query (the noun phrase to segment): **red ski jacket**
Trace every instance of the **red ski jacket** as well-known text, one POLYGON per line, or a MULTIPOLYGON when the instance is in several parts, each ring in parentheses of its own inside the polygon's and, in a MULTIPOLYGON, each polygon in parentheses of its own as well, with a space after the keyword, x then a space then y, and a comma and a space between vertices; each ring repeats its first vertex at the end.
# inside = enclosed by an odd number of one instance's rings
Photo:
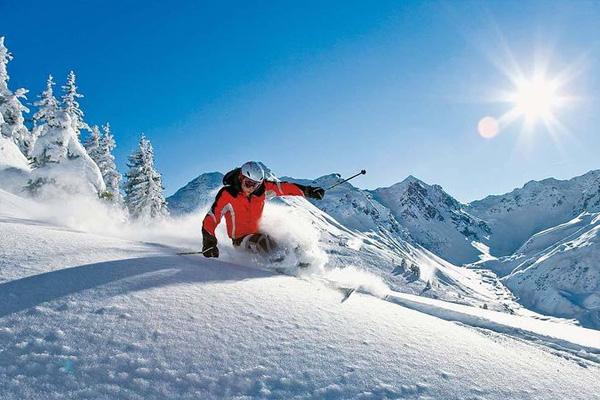
POLYGON ((225 186, 219 191, 211 208, 203 220, 203 229, 215 237, 215 230, 224 215, 225 218, 228 236, 234 241, 247 235, 257 233, 266 198, 289 195, 296 196, 304 196, 304 186, 286 182, 265 181, 251 194, 246 197, 241 189, 239 178, 239 168, 227 173, 223 180, 225 186))

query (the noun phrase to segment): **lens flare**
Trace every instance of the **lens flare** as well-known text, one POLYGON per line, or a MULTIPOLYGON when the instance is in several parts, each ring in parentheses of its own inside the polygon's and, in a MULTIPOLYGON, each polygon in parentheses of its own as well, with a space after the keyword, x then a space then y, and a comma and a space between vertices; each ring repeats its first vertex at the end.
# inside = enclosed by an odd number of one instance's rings
POLYGON ((499 125, 498 120, 490 116, 486 116, 479 121, 478 126, 478 131, 481 137, 488 139, 492 139, 498 134, 499 130, 499 125))

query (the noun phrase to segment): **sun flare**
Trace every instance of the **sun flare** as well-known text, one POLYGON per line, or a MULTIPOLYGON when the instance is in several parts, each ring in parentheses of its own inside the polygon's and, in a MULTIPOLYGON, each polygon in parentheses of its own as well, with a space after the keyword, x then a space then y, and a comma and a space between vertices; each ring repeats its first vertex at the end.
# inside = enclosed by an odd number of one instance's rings
POLYGON ((571 136, 570 129, 561 120, 568 112, 572 111, 574 105, 582 100, 581 96, 571 93, 573 82, 583 75, 588 66, 588 57, 584 54, 565 64, 559 60, 552 60, 552 50, 541 47, 531 50, 533 58, 527 62, 529 71, 525 69, 502 39, 502 47, 497 51, 488 53, 490 61, 504 77, 509 85, 491 92, 486 100, 493 103, 501 103, 507 106, 504 111, 492 116, 482 116, 477 126, 479 135, 486 139, 492 139, 509 130, 509 128, 520 122, 521 128, 518 133, 520 143, 532 143, 535 138, 550 137, 559 147, 564 139, 571 136))
POLYGON ((536 77, 530 80, 522 80, 518 83, 512 99, 515 113, 526 118, 530 122, 534 122, 540 119, 547 121, 551 119, 553 115, 553 111, 560 106, 560 95, 557 93, 558 85, 554 82, 543 77, 536 77))
MULTIPOLYGON (((563 136, 569 132, 559 119, 558 115, 562 113, 567 106, 575 102, 578 98, 565 94, 566 86, 575 76, 570 68, 551 76, 544 73, 549 70, 548 65, 544 64, 542 68, 538 68, 532 75, 526 76, 520 69, 508 77, 513 84, 510 90, 501 91, 496 99, 509 105, 509 109, 497 118, 498 128, 498 133, 519 120, 523 122, 522 133, 530 134, 536 132, 547 132, 556 142, 563 136)), ((497 135, 483 135, 480 128, 480 135, 486 139, 497 135)))

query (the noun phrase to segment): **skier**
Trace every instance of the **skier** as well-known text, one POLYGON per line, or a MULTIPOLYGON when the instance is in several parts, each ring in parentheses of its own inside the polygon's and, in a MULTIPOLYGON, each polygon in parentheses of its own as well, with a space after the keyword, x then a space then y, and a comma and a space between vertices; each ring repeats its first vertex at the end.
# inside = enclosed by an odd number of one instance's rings
POLYGON ((252 160, 226 174, 223 179, 224 187, 219 191, 211 208, 203 220, 203 253, 205 257, 218 257, 219 253, 215 231, 223 216, 225 217, 228 235, 232 240, 234 245, 262 253, 270 253, 275 247, 275 242, 266 234, 258 231, 259 223, 264 207, 265 199, 276 196, 303 196, 315 199, 322 199, 325 192, 324 188, 308 186, 286 182, 277 182, 265 180, 264 171, 260 164, 252 160))

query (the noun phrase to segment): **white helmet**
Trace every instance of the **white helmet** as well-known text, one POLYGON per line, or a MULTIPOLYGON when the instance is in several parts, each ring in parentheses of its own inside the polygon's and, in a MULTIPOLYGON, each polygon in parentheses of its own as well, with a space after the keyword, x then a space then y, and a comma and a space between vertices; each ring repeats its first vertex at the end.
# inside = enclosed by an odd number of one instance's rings
POLYGON ((246 177, 256 182, 262 182, 264 179, 264 171, 260 164, 256 162, 252 161, 248 161, 241 166, 241 174, 246 177))

